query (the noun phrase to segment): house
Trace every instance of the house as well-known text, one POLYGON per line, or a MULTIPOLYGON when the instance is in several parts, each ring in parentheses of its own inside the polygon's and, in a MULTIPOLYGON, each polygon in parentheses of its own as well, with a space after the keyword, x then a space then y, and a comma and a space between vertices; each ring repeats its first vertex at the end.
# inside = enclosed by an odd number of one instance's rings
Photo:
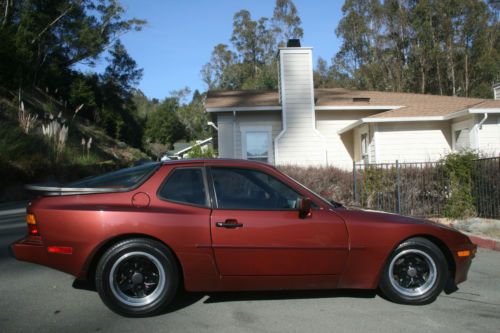
POLYGON ((372 91, 360 91, 341 89, 313 89, 312 47, 285 47, 279 49, 279 91, 208 91, 205 107, 218 127, 218 145, 219 157, 257 160, 275 164, 314 165, 331 165, 350 170, 353 163, 379 163, 436 161, 449 152, 467 149, 478 150, 485 154, 498 156, 500 152, 500 98, 499 85, 494 86, 496 99, 486 99, 372 91))
POLYGON ((202 152, 206 152, 213 143, 212 137, 206 139, 200 140, 196 140, 194 144, 187 142, 176 142, 174 145, 174 149, 169 151, 164 155, 161 158, 162 161, 171 160, 175 160, 179 159, 188 158, 190 153, 195 147, 199 146, 202 152))

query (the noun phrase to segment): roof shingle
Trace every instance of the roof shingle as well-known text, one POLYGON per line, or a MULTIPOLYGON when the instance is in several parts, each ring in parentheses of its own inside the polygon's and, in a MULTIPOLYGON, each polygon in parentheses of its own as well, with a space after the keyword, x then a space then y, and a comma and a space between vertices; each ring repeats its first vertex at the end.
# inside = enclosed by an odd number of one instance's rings
MULTIPOLYGON (((350 90, 339 88, 331 89, 315 89, 315 105, 324 107, 331 106, 365 106, 369 107, 378 106, 399 106, 399 108, 378 113, 371 116, 376 118, 399 117, 442 116, 470 108, 500 108, 500 101, 496 100, 435 95, 390 92, 350 90)), ((205 104, 206 108, 221 108, 267 106, 280 106, 278 91, 209 91, 205 104)))

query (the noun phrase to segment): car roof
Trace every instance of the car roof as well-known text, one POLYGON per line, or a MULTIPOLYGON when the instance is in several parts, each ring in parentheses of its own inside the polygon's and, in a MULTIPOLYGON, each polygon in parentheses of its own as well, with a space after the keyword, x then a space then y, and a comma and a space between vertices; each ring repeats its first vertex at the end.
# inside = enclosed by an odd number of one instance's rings
POLYGON ((216 158, 206 158, 202 159, 189 159, 173 160, 169 160, 161 162, 162 165, 176 165, 180 164, 184 165, 195 164, 200 164, 200 163, 216 165, 233 166, 255 166, 262 167, 275 168, 272 165, 264 162, 244 160, 244 159, 217 158, 216 158))

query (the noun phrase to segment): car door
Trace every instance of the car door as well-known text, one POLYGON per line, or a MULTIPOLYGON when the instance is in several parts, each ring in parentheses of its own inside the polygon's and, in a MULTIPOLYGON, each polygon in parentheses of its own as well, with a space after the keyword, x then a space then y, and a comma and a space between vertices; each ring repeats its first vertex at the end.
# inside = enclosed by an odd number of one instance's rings
POLYGON ((217 266, 222 276, 276 276, 305 275, 336 275, 341 273, 348 251, 347 231, 343 221, 329 210, 316 207, 308 217, 301 219, 295 206, 296 199, 303 195, 273 175, 256 169, 214 166, 210 168, 208 173, 216 203, 211 215, 210 223, 213 249, 217 266))

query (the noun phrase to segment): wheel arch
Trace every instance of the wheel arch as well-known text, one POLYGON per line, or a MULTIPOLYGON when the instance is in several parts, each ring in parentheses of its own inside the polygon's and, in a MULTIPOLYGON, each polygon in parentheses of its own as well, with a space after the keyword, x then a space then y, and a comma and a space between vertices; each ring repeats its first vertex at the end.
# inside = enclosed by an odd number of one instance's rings
POLYGON ((128 234, 124 234, 115 236, 104 241, 99 244, 92 252, 85 264, 84 269, 85 269, 81 277, 81 278, 90 282, 93 284, 98 262, 104 253, 115 244, 122 241, 129 239, 138 238, 148 239, 153 240, 159 242, 168 248, 172 253, 175 259, 176 263, 179 268, 179 279, 180 279, 179 283, 183 285, 184 283, 184 270, 181 262, 178 256, 172 248, 172 247, 160 239, 146 234, 136 233, 132 233, 128 234))

